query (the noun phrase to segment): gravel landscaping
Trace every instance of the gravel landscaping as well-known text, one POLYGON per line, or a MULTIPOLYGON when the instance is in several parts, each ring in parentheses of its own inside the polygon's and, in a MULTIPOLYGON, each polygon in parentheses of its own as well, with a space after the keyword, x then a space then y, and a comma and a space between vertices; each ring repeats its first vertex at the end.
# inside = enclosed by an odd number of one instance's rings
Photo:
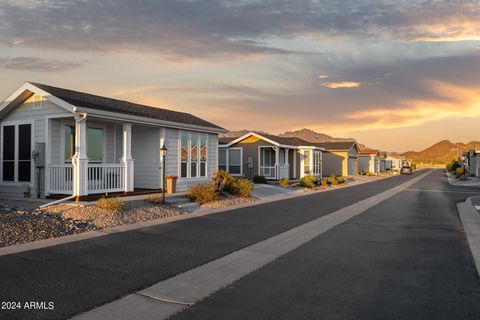
POLYGON ((186 213, 182 210, 174 207, 156 205, 144 200, 125 202, 125 206, 122 210, 116 211, 105 209, 101 209, 94 205, 85 206, 61 205, 53 206, 43 211, 22 207, 23 208, 16 207, 10 203, 6 204, 2 202, 0 205, 0 247, 74 234, 94 230, 112 227, 125 224, 131 224, 156 219, 176 216, 186 213))
POLYGON ((251 203, 257 201, 258 199, 254 197, 245 198, 232 196, 228 195, 221 195, 218 200, 201 205, 201 207, 206 208, 222 208, 235 205, 247 203, 251 203))

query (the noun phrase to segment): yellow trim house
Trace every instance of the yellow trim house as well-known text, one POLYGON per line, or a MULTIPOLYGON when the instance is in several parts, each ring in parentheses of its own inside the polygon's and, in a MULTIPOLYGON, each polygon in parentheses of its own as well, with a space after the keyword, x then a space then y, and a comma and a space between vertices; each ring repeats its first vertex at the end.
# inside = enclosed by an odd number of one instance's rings
POLYGON ((357 143, 354 141, 340 141, 342 142, 337 142, 315 143, 320 147, 325 148, 323 159, 323 175, 326 176, 332 175, 339 176, 352 176, 358 174, 358 154, 360 150, 357 143))

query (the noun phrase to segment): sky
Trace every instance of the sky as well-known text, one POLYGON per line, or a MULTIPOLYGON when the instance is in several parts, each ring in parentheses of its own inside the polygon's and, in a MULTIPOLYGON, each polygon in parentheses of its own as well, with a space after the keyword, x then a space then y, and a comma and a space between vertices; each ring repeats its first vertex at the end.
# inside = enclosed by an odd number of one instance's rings
POLYGON ((5 98, 25 81, 33 81, 194 114, 230 130, 246 129, 267 131, 274 134, 306 128, 338 137, 351 137, 368 146, 390 151, 421 150, 440 140, 448 139, 454 142, 480 140, 480 1, 398 0, 265 0, 184 0, 0 0, 0 98, 5 98))

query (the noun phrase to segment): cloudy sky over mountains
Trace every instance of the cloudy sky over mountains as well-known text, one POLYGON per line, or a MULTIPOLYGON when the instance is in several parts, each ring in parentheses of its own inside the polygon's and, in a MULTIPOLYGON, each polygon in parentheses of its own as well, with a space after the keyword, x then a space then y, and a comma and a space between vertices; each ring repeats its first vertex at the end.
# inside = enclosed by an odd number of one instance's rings
POLYGON ((222 1, 88 0, 78 1, 58 0, 2 0, 0 7, 0 96, 5 97, 25 81, 30 80, 193 113, 232 130, 247 128, 277 133, 306 127, 335 136, 355 137, 364 143, 385 149, 402 151, 409 147, 420 149, 444 138, 462 141, 480 139, 478 127, 480 111, 480 4, 476 1, 371 1, 367 0, 319 1, 222 1))

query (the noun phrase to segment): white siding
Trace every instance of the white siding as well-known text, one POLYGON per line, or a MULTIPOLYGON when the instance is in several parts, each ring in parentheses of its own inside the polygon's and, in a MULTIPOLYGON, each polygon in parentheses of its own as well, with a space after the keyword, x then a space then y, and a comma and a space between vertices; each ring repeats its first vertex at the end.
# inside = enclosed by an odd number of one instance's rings
POLYGON ((134 159, 134 188, 159 189, 160 187, 160 153, 159 148, 160 140, 160 128, 133 125, 132 130, 132 156, 134 159))
MULTIPOLYGON (((36 109, 33 106, 32 99, 28 99, 9 113, 2 121, 2 123, 12 121, 20 121, 33 122, 33 126, 32 129, 34 138, 32 142, 32 149, 35 143, 47 143, 47 130, 46 125, 47 121, 47 117, 72 116, 72 114, 49 101, 43 101, 42 108, 36 109)), ((18 184, 16 187, 6 183, 6 184, 0 187, 0 196, 4 196, 10 198, 20 198, 24 197, 25 188, 28 183, 18 184)), ((31 186, 30 193, 31 197, 36 197, 36 174, 34 173, 31 178, 31 186)), ((43 197, 44 191, 44 175, 42 172, 41 177, 40 190, 43 197)), ((0 164, 1 162, 1 152, 0 154, 0 164)))
POLYGON ((208 142, 207 146, 208 152, 208 157, 207 161, 208 165, 207 172, 207 178, 210 178, 214 172, 218 170, 218 135, 216 134, 208 134, 208 142))

